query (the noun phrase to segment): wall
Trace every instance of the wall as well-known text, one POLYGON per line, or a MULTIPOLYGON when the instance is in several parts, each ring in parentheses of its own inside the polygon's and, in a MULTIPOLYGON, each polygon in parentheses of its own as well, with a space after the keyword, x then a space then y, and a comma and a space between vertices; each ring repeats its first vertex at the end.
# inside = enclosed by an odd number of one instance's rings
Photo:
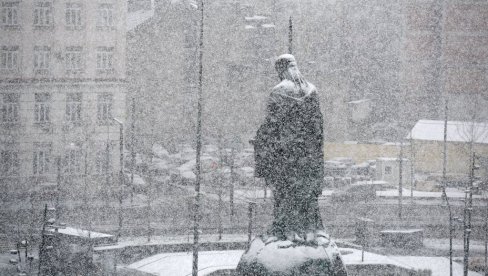
MULTIPOLYGON (((325 159, 331 159, 337 157, 353 157, 356 163, 360 163, 369 160, 375 160, 382 157, 398 158, 400 152, 400 148, 399 144, 365 144, 331 143, 325 143, 325 159)), ((412 160, 416 172, 423 172, 441 174, 443 163, 443 146, 442 142, 430 141, 413 141, 413 149, 414 157, 411 156, 411 148, 410 144, 404 144, 404 158, 412 160)), ((470 161, 469 144, 463 143, 455 143, 449 142, 447 149, 447 175, 467 175, 469 172, 470 161)), ((476 154, 482 156, 488 156, 488 145, 484 144, 478 144, 474 146, 476 154)))

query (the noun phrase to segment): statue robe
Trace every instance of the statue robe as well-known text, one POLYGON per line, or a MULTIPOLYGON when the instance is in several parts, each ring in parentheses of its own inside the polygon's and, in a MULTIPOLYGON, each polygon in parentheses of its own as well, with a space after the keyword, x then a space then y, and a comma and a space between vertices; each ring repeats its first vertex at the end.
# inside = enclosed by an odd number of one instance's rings
POLYGON ((318 206, 318 197, 321 193, 324 174, 323 133, 323 119, 316 90, 311 83, 300 92, 294 83, 288 80, 284 80, 272 90, 267 107, 267 112, 265 120, 258 130, 255 141, 255 173, 257 177, 262 177, 272 186, 274 198, 274 219, 271 234, 283 237, 293 233, 304 233, 323 228, 318 206))

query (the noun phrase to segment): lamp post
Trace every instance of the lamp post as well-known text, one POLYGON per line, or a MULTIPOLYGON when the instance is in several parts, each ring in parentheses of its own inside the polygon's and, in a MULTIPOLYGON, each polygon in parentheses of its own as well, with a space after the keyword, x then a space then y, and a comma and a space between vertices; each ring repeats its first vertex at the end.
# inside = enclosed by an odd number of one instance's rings
MULTIPOLYGON (((60 203, 61 189, 63 178, 63 168, 61 162, 62 158, 61 154, 59 154, 56 159, 57 174, 56 181, 55 207, 55 221, 58 222, 60 218, 61 213, 60 212, 60 203)), ((64 149, 69 151, 73 150, 77 151, 81 148, 74 143, 68 143, 64 148, 64 149)), ((68 157, 65 161, 68 163, 64 165, 68 167, 68 175, 72 173, 69 163, 71 159, 71 152, 69 156, 65 156, 65 158, 68 157)), ((76 151, 75 154, 79 154, 76 151)))
POLYGON ((116 238, 117 243, 121 235, 122 225, 122 191, 124 187, 124 177, 123 173, 124 167, 124 143, 123 139, 124 129, 124 123, 121 121, 115 118, 113 118, 114 121, 119 124, 120 137, 119 139, 120 159, 119 164, 120 168, 119 173, 119 184, 118 197, 119 203, 118 222, 119 222, 117 235, 116 238))

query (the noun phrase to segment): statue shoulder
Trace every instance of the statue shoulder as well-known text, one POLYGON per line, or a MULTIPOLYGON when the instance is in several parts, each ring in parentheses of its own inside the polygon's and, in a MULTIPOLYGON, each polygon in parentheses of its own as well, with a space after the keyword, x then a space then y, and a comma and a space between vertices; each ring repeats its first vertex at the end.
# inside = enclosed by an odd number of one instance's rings
POLYGON ((294 85, 292 81, 285 79, 275 86, 274 86, 272 90, 272 94, 282 94, 286 95, 289 93, 287 92, 293 91, 294 87, 294 85))
POLYGON ((315 85, 311 84, 313 83, 308 82, 307 83, 309 87, 310 93, 315 93, 315 94, 317 93, 317 89, 316 89, 315 85))

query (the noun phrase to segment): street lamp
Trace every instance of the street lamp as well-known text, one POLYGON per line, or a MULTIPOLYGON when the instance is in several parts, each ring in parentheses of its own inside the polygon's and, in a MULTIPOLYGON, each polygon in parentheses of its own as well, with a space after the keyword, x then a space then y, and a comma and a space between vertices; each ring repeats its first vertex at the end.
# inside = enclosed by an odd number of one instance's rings
POLYGON ((124 144, 123 139, 124 127, 124 123, 121 121, 115 118, 113 118, 114 121, 119 124, 120 136, 119 140, 120 144, 119 143, 120 153, 120 162, 119 167, 120 165, 119 178, 119 189, 118 193, 119 207, 119 212, 118 216, 119 226, 116 238, 117 243, 121 235, 122 225, 122 191, 124 187, 124 177, 123 173, 124 167, 124 144))
MULTIPOLYGON (((57 222, 60 218, 60 201, 61 187, 63 178, 62 171, 62 166, 61 162, 62 158, 62 153, 61 153, 57 156, 56 160, 57 172, 56 187, 55 210, 55 219, 57 222)), ((72 142, 66 145, 65 144, 64 150, 79 150, 80 148, 76 145, 77 144, 72 142)), ((68 158, 67 162, 70 162, 70 158, 68 158)))

